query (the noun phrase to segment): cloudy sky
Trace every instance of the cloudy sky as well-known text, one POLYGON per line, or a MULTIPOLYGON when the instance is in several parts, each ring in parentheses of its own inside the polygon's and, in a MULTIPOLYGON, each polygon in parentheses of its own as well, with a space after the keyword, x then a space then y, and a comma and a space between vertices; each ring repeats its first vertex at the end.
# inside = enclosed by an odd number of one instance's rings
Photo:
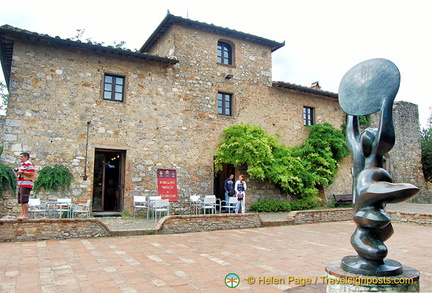
POLYGON ((257 2, 246 0, 221 0, 217 1, 193 0, 160 0, 156 1, 136 0, 85 0, 64 1, 52 0, 0 0, 0 25, 7 24, 35 32, 66 38, 75 37, 78 28, 86 30, 82 38, 111 45, 115 42, 126 41, 125 47, 131 49, 139 49, 164 18, 168 10, 175 15, 206 23, 237 30, 280 42, 285 41, 286 45, 273 53, 273 80, 294 83, 307 86, 318 80, 323 90, 338 92, 339 83, 344 74, 357 63, 374 58, 385 58, 394 62, 401 72, 401 86, 396 100, 408 101, 419 105, 421 125, 425 126, 432 104, 429 82, 431 75, 429 71, 432 67, 432 45, 431 36, 432 20, 429 0, 404 1, 400 0, 273 0, 257 2))

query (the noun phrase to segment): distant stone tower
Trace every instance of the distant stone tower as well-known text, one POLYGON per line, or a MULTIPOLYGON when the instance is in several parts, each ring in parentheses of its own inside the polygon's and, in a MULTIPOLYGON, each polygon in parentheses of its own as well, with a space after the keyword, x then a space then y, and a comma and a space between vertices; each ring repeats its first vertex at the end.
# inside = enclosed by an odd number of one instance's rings
MULTIPOLYGON (((393 113, 393 118, 395 129, 396 142, 393 148, 389 153, 387 157, 386 168, 393 177, 393 182, 404 182, 413 184, 419 187, 421 191, 409 201, 415 202, 430 203, 432 200, 427 190, 427 185, 423 175, 421 159, 421 151, 420 130, 418 105, 408 102, 402 101, 394 102, 393 113)), ((371 125, 376 126, 380 115, 374 114, 371 120, 371 125)))

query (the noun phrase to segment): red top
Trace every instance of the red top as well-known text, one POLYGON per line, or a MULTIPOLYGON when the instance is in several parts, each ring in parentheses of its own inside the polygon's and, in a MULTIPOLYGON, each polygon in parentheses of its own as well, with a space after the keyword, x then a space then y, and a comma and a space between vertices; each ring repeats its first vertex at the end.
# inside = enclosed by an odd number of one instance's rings
MULTIPOLYGON (((28 160, 20 165, 19 170, 28 172, 26 176, 30 176, 33 174, 28 174, 29 173, 34 173, 35 171, 34 165, 28 160)), ((18 175, 18 184, 20 187, 33 188, 34 186, 34 184, 32 180, 27 180, 25 179, 23 174, 19 174, 21 175, 18 175)))

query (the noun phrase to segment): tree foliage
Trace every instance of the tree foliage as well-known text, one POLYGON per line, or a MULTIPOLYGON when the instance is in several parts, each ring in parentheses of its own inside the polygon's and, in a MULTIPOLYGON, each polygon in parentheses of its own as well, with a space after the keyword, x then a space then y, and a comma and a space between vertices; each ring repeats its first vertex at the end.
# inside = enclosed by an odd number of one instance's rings
POLYGON ((421 131, 421 142, 422 160, 422 164, 423 172, 424 176, 427 181, 432 181, 432 126, 432 115, 429 119, 428 126, 421 131))
MULTIPOLYGON (((85 29, 76 29, 76 35, 71 38, 71 40, 75 41, 79 41, 83 42, 84 41, 90 44, 102 46, 106 46, 104 42, 99 43, 94 41, 90 38, 87 38, 83 40, 83 36, 85 33, 85 29)), ((109 47, 113 48, 117 48, 124 49, 123 46, 125 46, 126 42, 124 41, 119 41, 121 42, 114 41, 112 45, 106 45, 109 47)))
POLYGON ((3 111, 5 111, 7 106, 9 94, 8 96, 7 91, 6 85, 2 82, 0 80, 0 113, 3 111))
POLYGON ((222 170, 222 163, 232 164, 236 167, 246 163, 248 169, 248 173, 252 179, 268 180, 278 185, 283 193, 304 197, 314 196, 319 192, 319 187, 331 184, 339 166, 338 161, 349 154, 342 131, 334 129, 330 124, 314 125, 309 127, 310 132, 309 137, 300 147, 289 147, 282 144, 278 141, 278 137, 272 137, 258 126, 242 123, 223 129, 224 140, 219 143, 215 158, 215 167, 216 171, 222 170))

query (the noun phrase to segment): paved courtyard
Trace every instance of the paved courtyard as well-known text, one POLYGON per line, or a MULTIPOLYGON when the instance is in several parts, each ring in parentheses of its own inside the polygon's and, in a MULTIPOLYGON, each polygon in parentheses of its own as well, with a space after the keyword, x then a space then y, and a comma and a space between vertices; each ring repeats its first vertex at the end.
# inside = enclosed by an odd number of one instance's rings
MULTIPOLYGON (((297 288, 294 292, 322 292, 323 288, 321 276, 325 275, 324 268, 328 263, 338 261, 344 256, 355 254, 348 241, 355 228, 353 221, 343 222, 290 226, 284 226, 238 230, 203 232, 182 234, 84 239, 55 240, 30 242, 0 243, 0 292, 62 292, 128 292, 277 292, 289 291, 300 284, 287 282, 290 278, 317 281, 317 285, 297 288), (240 284, 234 289, 226 287, 226 275, 234 273, 240 277, 240 284), (276 284, 276 279, 284 281, 276 284)), ((394 224, 395 233, 386 243, 389 249, 389 258, 399 261, 403 264, 417 269, 421 272, 420 282, 422 292, 432 292, 432 227, 407 224, 394 224)))

